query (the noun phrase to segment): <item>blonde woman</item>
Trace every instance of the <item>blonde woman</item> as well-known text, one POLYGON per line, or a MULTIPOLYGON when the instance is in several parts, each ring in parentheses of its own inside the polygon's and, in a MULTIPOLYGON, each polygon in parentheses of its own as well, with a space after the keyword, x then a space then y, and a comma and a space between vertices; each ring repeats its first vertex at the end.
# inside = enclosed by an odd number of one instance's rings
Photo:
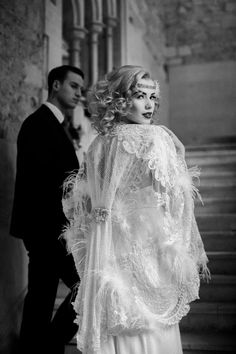
POLYGON ((97 83, 89 96, 89 105, 94 127, 98 130, 98 135, 89 147, 84 165, 78 174, 70 177, 65 183, 63 205, 65 214, 69 221, 64 233, 68 248, 73 255, 76 267, 81 280, 74 305, 78 322, 77 347, 85 354, 182 354, 182 349, 178 322, 189 312, 189 303, 198 298, 200 276, 208 277, 207 259, 194 216, 194 197, 198 192, 192 180, 197 171, 188 171, 184 158, 184 147, 171 131, 164 127, 152 124, 153 117, 159 106, 160 93, 158 82, 150 77, 149 73, 141 67, 126 65, 108 74, 104 80, 97 83))

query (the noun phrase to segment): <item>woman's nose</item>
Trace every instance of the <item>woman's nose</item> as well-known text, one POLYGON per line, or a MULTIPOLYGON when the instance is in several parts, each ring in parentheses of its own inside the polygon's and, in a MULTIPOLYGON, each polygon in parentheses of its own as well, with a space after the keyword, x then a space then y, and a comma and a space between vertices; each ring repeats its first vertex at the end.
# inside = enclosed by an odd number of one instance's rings
POLYGON ((151 104, 150 100, 148 98, 145 103, 145 109, 150 109, 152 107, 151 104))

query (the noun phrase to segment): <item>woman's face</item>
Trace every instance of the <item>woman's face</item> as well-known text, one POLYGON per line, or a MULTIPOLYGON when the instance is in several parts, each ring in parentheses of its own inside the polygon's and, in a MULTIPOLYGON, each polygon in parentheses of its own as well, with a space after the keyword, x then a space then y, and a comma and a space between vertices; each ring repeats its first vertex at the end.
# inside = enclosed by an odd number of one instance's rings
POLYGON ((140 79, 132 93, 131 99, 132 103, 127 113, 126 120, 127 123, 146 124, 151 124, 152 120, 153 113, 155 108, 155 104, 158 98, 157 96, 157 92, 155 83, 150 79, 140 79))

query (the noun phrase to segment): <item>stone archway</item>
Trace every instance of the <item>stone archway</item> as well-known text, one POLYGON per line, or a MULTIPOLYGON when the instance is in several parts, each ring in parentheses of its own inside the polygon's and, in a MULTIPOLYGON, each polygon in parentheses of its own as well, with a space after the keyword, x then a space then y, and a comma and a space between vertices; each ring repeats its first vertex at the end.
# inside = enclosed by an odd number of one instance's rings
MULTIPOLYGON (((120 38, 120 31, 114 31, 115 26, 120 26, 118 19, 118 4, 117 0, 63 0, 62 13, 62 17, 63 29, 62 33, 64 48, 64 52, 63 63, 80 67, 85 74, 85 87, 89 87, 110 70, 120 62, 121 53, 120 42, 116 40, 120 38)), ((90 140, 93 135, 90 125, 90 121, 85 117, 82 109, 79 107, 73 113, 72 119, 76 126, 80 127, 81 131, 79 143, 80 147, 78 151, 79 160, 81 160, 90 140)))
MULTIPOLYGON (((109 71, 114 67, 114 38, 116 39, 113 29, 119 24, 118 17, 118 7, 117 0, 108 0, 104 1, 98 0, 71 0, 67 1, 63 0, 63 37, 66 50, 64 50, 65 57, 64 61, 73 65, 81 67, 85 73, 88 85, 95 83, 99 77, 109 71)), ((118 46, 116 44, 116 57, 119 52, 118 46)))
POLYGON ((85 38, 86 32, 84 25, 84 0, 63 0, 63 5, 62 20, 63 24, 62 33, 63 40, 67 47, 67 63, 76 66, 81 67, 81 47, 83 39, 85 38))

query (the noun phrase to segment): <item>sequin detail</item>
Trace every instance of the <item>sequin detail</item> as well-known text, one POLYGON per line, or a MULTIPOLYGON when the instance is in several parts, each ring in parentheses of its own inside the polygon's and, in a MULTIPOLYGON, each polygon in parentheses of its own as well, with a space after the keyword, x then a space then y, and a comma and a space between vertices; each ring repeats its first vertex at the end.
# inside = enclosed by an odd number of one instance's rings
POLYGON ((105 208, 98 207, 93 209, 92 214, 93 218, 96 223, 101 223, 107 221, 107 219, 109 215, 109 210, 105 208))

